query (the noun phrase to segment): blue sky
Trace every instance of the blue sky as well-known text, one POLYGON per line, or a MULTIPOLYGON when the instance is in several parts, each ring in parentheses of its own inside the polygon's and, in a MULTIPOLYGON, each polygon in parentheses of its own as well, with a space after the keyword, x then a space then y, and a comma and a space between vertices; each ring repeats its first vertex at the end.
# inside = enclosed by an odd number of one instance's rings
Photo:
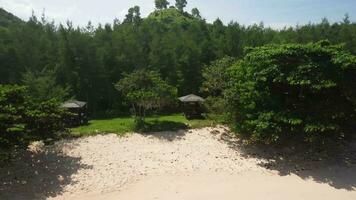
MULTIPOLYGON (((311 22, 319 22, 321 18, 326 17, 332 22, 336 22, 341 21, 345 13, 349 13, 352 21, 356 21, 356 0, 188 0, 188 7, 185 9, 190 10, 194 7, 198 7, 205 19, 210 22, 219 17, 226 23, 232 20, 236 21, 242 24, 249 25, 255 23, 264 22, 266 26, 270 26, 274 28, 280 28, 286 26, 294 26, 298 24, 305 24, 311 22)), ((154 10, 154 0, 59 0, 0 0, 0 6, 7 10, 24 19, 28 19, 33 9, 38 16, 45 10, 46 15, 49 19, 53 19, 57 22, 64 22, 69 19, 76 25, 86 25, 89 20, 95 24, 100 23, 111 23, 114 18, 123 19, 129 7, 139 4, 143 16, 147 15, 154 10)), ((174 4, 174 0, 170 0, 171 4, 174 4)))

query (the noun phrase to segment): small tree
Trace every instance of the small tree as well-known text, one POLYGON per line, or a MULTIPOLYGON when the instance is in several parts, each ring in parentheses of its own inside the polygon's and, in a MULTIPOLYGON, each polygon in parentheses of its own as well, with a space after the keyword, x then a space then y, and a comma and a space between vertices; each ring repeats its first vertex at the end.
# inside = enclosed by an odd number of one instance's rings
POLYGON ((160 10, 165 9, 168 7, 169 3, 167 0, 155 0, 155 4, 156 8, 160 10))
POLYGON ((158 73, 153 71, 138 70, 130 74, 125 74, 124 78, 119 81, 115 86, 122 94, 126 96, 127 100, 132 104, 133 111, 137 121, 140 122, 144 121, 147 110, 158 108, 167 104, 171 102, 175 98, 177 94, 177 89, 169 85, 159 77, 161 76, 158 73))

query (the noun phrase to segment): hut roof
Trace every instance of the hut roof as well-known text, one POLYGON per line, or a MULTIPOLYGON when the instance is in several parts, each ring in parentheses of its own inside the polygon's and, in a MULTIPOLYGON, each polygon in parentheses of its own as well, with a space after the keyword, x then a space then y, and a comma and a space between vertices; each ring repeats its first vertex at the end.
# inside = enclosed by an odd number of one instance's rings
POLYGON ((86 104, 88 103, 74 100, 69 100, 71 101, 67 101, 60 106, 63 108, 81 108, 85 106, 86 106, 86 104))
POLYGON ((205 101, 202 97, 192 94, 185 96, 179 98, 180 101, 183 102, 203 102, 205 101))

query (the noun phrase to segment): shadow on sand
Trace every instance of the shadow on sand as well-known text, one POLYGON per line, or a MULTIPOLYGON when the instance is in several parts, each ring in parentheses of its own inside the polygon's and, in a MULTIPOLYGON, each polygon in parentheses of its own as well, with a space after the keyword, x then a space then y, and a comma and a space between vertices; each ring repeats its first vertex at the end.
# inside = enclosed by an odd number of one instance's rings
POLYGON ((80 169, 90 169, 91 167, 80 163, 80 158, 72 157, 65 155, 59 150, 52 150, 50 151, 47 150, 39 152, 32 152, 26 151, 17 153, 10 162, 6 164, 2 163, 0 165, 0 199, 23 200, 43 200, 49 197, 54 197, 61 194, 66 185, 74 184, 71 175, 75 174, 80 169))
POLYGON ((256 158, 262 160, 259 165, 264 168, 277 171, 282 176, 290 175, 294 174, 305 180, 312 180, 318 183, 327 184, 337 189, 344 189, 350 191, 356 191, 356 142, 345 144, 345 150, 341 151, 336 150, 336 148, 330 147, 328 153, 321 151, 310 150, 306 146, 300 145, 284 147, 273 147, 265 145, 251 145, 243 144, 240 140, 233 137, 226 133, 222 133, 221 139, 228 144, 231 148, 240 152, 242 157, 249 158, 256 158))

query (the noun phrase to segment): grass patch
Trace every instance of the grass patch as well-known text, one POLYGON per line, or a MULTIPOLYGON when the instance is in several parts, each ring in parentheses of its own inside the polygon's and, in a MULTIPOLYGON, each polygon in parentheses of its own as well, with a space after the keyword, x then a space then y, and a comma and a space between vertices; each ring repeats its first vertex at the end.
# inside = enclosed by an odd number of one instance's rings
MULTIPOLYGON (((201 128, 211 126, 218 124, 212 119, 201 119, 187 120, 184 116, 179 114, 174 115, 160 116, 155 116, 146 118, 146 122, 144 128, 140 131, 147 132, 174 131, 182 129, 195 128, 201 128)), ((134 119, 130 117, 123 117, 119 118, 96 120, 91 120, 88 125, 83 126, 71 129, 71 136, 84 136, 100 134, 107 133, 114 133, 120 135, 130 132, 135 132, 135 126, 134 119)))

